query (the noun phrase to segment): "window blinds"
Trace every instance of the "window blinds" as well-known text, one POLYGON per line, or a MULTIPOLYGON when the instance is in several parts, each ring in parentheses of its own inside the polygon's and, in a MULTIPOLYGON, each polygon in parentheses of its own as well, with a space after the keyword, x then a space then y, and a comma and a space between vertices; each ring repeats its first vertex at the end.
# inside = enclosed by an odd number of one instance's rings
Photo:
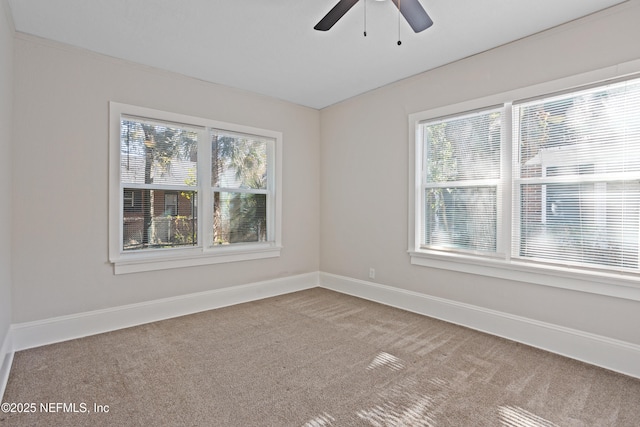
POLYGON ((640 80, 631 80, 566 94, 514 104, 513 117, 514 159, 513 163, 515 191, 512 256, 576 265, 632 269, 638 269, 638 243, 640 239, 640 80))
POLYGON ((498 202, 501 173, 501 154, 503 113, 501 109, 493 109, 455 117, 425 122, 422 124, 423 144, 423 205, 424 225, 422 246, 432 249, 452 249, 485 252, 495 252, 497 247, 498 212, 498 202))
POLYGON ((197 129, 172 123, 163 123, 132 117, 120 117, 120 182, 122 198, 122 251, 129 251, 197 245, 197 193, 195 189, 197 182, 197 154, 198 136, 197 129))

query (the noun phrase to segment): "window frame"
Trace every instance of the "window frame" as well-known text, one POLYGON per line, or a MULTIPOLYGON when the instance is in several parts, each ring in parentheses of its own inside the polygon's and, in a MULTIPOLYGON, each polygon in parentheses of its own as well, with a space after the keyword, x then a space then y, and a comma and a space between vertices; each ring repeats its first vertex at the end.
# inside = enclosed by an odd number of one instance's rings
MULTIPOLYGON (((418 218, 425 218, 425 197, 427 189, 436 188, 494 188, 496 196, 496 251, 478 251, 470 249, 439 248, 436 252, 442 252, 464 253, 483 256, 499 256, 509 249, 503 246, 504 241, 502 237, 503 229, 499 226, 502 222, 505 215, 502 199, 504 191, 502 187, 504 186, 503 178, 505 165, 503 160, 505 155, 509 155, 502 142, 506 137, 507 129, 501 128, 500 163, 500 169, 498 178, 483 178, 455 180, 442 182, 432 181, 428 179, 426 171, 424 147, 423 141, 425 140, 424 127, 425 122, 437 123, 446 121, 452 118, 461 118, 477 116, 497 111, 506 121, 509 110, 503 105, 492 105, 477 110, 467 111, 444 117, 434 117, 418 121, 416 125, 416 166, 420 171, 420 189, 417 207, 419 209, 418 218)), ((420 250, 431 251, 432 249, 421 243, 421 237, 426 234, 425 225, 421 222, 419 230, 420 234, 416 236, 420 250)))
POLYGON ((282 143, 283 136, 281 132, 158 110, 150 108, 124 104, 111 101, 109 105, 109 261, 114 266, 114 274, 120 274, 260 259, 279 257, 282 249, 282 143), (197 193, 197 245, 188 247, 152 249, 143 251, 124 251, 122 247, 124 206, 123 188, 131 185, 121 184, 120 167, 120 122, 123 116, 134 117, 165 124, 173 123, 198 129, 198 160, 197 185, 191 189, 197 193), (226 245, 209 244, 213 231, 213 207, 208 206, 211 202, 211 181, 210 177, 211 145, 209 129, 213 128, 240 134, 253 135, 273 141, 269 157, 269 190, 267 208, 267 221, 270 228, 269 237, 266 242, 237 243, 226 245))
POLYGON ((640 272, 613 271, 605 269, 556 265, 535 260, 525 260, 511 256, 511 245, 513 221, 517 213, 514 208, 516 192, 514 188, 512 133, 512 106, 515 102, 562 92, 578 91, 593 86, 603 85, 622 78, 629 79, 640 77, 640 60, 629 63, 485 97, 410 114, 408 118, 409 132, 409 162, 408 253, 412 265, 476 274, 489 277, 530 283, 640 301, 640 272), (421 204, 422 197, 422 162, 423 156, 421 124, 426 121, 453 116, 462 116, 470 112, 488 110, 497 105, 505 106, 505 121, 502 132, 510 136, 502 148, 501 168, 503 175, 502 196, 499 214, 502 218, 502 223, 498 225, 498 236, 497 247, 505 249, 494 254, 481 254, 452 251, 432 250, 421 246, 424 208, 421 204))

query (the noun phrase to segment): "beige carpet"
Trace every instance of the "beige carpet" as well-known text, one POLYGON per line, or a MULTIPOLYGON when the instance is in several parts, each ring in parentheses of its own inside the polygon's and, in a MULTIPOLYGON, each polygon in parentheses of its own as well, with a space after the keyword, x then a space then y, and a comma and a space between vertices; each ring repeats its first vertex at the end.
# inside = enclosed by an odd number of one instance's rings
POLYGON ((0 424, 10 426, 331 426, 640 426, 640 381, 519 344, 407 312, 318 288, 301 292, 57 344, 16 353, 4 401, 19 404, 36 404, 35 414, 0 413, 0 424))

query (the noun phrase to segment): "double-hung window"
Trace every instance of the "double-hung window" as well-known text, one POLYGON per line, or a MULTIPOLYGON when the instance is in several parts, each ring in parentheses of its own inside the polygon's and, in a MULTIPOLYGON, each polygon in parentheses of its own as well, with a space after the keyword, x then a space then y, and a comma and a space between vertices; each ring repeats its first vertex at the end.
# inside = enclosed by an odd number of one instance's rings
POLYGON ((110 259, 117 273, 123 273, 280 256, 280 214, 281 200, 280 183, 281 133, 116 103, 110 103, 110 259))
POLYGON ((640 230, 640 79, 514 104, 514 173, 515 217, 512 254, 520 258, 574 266, 638 272, 640 230))
POLYGON ((421 126, 423 160, 422 165, 421 212, 420 217, 425 219, 422 224, 421 247, 425 247, 485 254, 495 253, 498 248, 498 227, 500 215, 498 208, 501 192, 501 142, 503 111, 499 108, 430 121, 421 126))
POLYGON ((429 112, 412 115, 410 122, 415 134, 411 151, 413 168, 411 209, 410 251, 413 263, 518 279, 512 272, 543 273, 548 277, 595 278, 602 282, 636 283, 640 280, 640 79, 628 79, 523 99, 504 99, 502 104, 440 116, 429 112))

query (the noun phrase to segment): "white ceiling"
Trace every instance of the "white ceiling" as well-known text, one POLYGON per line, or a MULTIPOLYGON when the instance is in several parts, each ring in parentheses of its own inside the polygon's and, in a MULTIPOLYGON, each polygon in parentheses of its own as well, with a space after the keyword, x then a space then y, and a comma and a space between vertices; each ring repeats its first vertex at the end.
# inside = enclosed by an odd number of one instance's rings
POLYGON ((330 31, 314 31, 313 26, 336 4, 336 0, 10 0, 16 30, 108 55, 168 70, 212 82, 260 93, 314 108, 322 108, 367 91, 541 31, 623 2, 614 0, 419 0, 435 23, 431 28, 415 35, 404 19, 399 22, 397 9, 390 1, 360 0, 330 31), (365 1, 366 7, 367 37, 363 36, 365 1), (399 27, 403 45, 397 45, 399 27))

